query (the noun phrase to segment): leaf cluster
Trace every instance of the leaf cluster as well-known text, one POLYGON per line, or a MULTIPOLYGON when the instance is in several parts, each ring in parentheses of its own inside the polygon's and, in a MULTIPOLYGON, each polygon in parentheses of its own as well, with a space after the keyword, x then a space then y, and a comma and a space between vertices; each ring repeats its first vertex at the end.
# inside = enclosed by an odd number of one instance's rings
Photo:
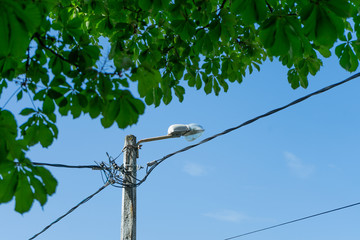
MULTIPOLYGON (((329 58, 334 47, 340 66, 349 71, 355 71, 359 66, 360 51, 358 39, 360 32, 359 2, 354 0, 290 0, 286 1, 268 0, 101 0, 24 0, 20 1, 0 0, 0 81, 0 96, 10 83, 20 85, 16 96, 19 102, 25 94, 32 98, 32 106, 26 106, 19 114, 28 119, 18 126, 13 112, 0 108, 0 163, 8 166, 6 171, 0 173, 0 182, 12 185, 11 190, 0 190, 0 203, 10 201, 14 195, 16 202, 20 201, 16 194, 43 204, 47 201, 42 194, 51 195, 54 191, 46 190, 47 181, 53 177, 32 165, 26 157, 26 150, 39 143, 42 147, 49 147, 58 136, 57 117, 71 115, 74 119, 84 115, 99 119, 103 127, 107 128, 115 124, 121 129, 136 123, 145 110, 145 105, 169 104, 174 96, 183 102, 185 92, 183 84, 217 95, 228 90, 231 83, 241 83, 245 76, 260 68, 263 61, 278 59, 288 70, 288 80, 292 88, 307 87, 309 75, 316 75, 322 65, 322 57, 329 58), (130 89, 130 85, 136 86, 137 90, 130 89), (107 53, 104 46, 111 47, 107 53)), ((20 212, 27 211, 31 207, 30 200, 15 209, 20 212)))

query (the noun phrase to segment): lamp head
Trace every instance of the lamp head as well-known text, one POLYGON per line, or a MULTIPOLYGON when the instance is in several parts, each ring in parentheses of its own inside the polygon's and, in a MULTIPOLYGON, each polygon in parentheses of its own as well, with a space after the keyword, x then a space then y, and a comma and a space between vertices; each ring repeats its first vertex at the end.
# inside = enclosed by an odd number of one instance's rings
POLYGON ((171 125, 168 129, 168 135, 174 137, 179 137, 184 136, 186 140, 191 141, 192 141, 201 136, 204 131, 204 128, 200 125, 196 124, 192 123, 194 124, 177 124, 171 125))

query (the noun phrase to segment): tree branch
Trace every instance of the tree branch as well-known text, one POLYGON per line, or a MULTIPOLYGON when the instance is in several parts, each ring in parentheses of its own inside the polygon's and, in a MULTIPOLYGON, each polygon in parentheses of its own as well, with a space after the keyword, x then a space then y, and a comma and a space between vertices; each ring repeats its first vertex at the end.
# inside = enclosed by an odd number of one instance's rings
POLYGON ((25 81, 21 84, 22 88, 24 85, 25 87, 28 81, 28 79, 27 75, 30 65, 30 46, 28 46, 27 51, 27 57, 25 67, 25 81))
POLYGON ((223 1, 220 7, 220 10, 223 9, 224 6, 227 0, 223 0, 223 1))
POLYGON ((38 41, 41 46, 45 49, 49 51, 54 55, 58 57, 62 60, 69 63, 77 68, 78 68, 80 67, 76 64, 65 58, 61 55, 56 52, 52 49, 47 46, 46 45, 37 33, 35 36, 35 37, 38 41))
POLYGON ((269 3, 267 2, 269 1, 265 1, 267 6, 272 14, 274 10, 273 9, 269 3))
MULTIPOLYGON (((61 60, 66 62, 74 66, 80 72, 81 72, 80 67, 79 65, 71 61, 63 56, 59 54, 55 51, 47 46, 38 34, 36 34, 35 33, 34 38, 36 38, 41 46, 45 49, 49 51, 57 57, 59 57, 61 60)), ((98 71, 97 72, 105 75, 109 75, 113 76, 119 73, 116 72, 118 71, 112 72, 114 73, 110 73, 98 71)))

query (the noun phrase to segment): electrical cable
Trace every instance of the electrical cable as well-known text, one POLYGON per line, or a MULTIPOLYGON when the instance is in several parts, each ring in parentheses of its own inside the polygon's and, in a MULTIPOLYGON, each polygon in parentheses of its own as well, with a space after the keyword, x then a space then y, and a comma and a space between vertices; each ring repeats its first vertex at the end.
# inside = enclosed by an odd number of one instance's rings
POLYGON ((175 152, 169 154, 157 160, 151 161, 152 166, 150 167, 145 175, 136 185, 137 186, 141 185, 147 178, 152 171, 161 163, 165 160, 179 153, 184 152, 205 143, 214 139, 218 137, 229 133, 240 128, 250 124, 258 120, 266 117, 297 104, 304 101, 313 96, 320 94, 329 90, 352 80, 359 77, 360 73, 357 73, 344 80, 334 84, 328 86, 295 100, 286 105, 275 109, 244 122, 241 124, 235 127, 227 129, 222 132, 207 138, 203 140, 196 144, 190 145, 186 147, 175 152))
POLYGON ((34 237, 29 238, 29 240, 35 239, 38 236, 44 232, 48 229, 53 225, 58 222, 72 212, 81 205, 87 202, 88 201, 97 194, 104 189, 109 185, 110 185, 110 182, 106 182, 105 184, 94 193, 83 200, 82 201, 72 208, 66 213, 58 218, 50 224, 48 225, 42 230, 38 233, 33 236, 34 237))
POLYGON ((300 218, 290 221, 279 224, 264 228, 256 230, 238 235, 224 239, 225 240, 229 240, 242 237, 248 235, 249 235, 267 230, 282 226, 293 223, 305 220, 311 218, 330 213, 348 208, 353 207, 357 205, 360 205, 360 201, 356 203, 352 204, 334 209, 319 213, 305 217, 300 218))
POLYGON ((103 170, 103 168, 97 165, 79 165, 73 166, 75 165, 56 164, 46 163, 32 162, 33 165, 46 166, 56 167, 73 168, 89 168, 93 170, 103 170))
MULTIPOLYGON (((33 165, 46 166, 56 167, 73 168, 89 168, 93 170, 103 170, 109 168, 104 165, 72 165, 58 164, 46 163, 32 162, 33 165)), ((110 157, 108 153, 107 154, 110 160, 111 161, 113 162, 121 156, 123 152, 121 152, 117 157, 113 159, 114 158, 110 157)))

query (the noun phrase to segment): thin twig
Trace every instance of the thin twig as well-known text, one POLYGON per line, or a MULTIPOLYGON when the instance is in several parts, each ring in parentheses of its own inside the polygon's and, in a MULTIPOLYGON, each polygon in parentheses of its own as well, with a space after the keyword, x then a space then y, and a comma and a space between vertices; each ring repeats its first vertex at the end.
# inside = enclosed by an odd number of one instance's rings
POLYGON ((18 92, 22 87, 21 86, 16 90, 14 92, 5 103, 2 108, 5 108, 6 106, 10 101, 18 92))

